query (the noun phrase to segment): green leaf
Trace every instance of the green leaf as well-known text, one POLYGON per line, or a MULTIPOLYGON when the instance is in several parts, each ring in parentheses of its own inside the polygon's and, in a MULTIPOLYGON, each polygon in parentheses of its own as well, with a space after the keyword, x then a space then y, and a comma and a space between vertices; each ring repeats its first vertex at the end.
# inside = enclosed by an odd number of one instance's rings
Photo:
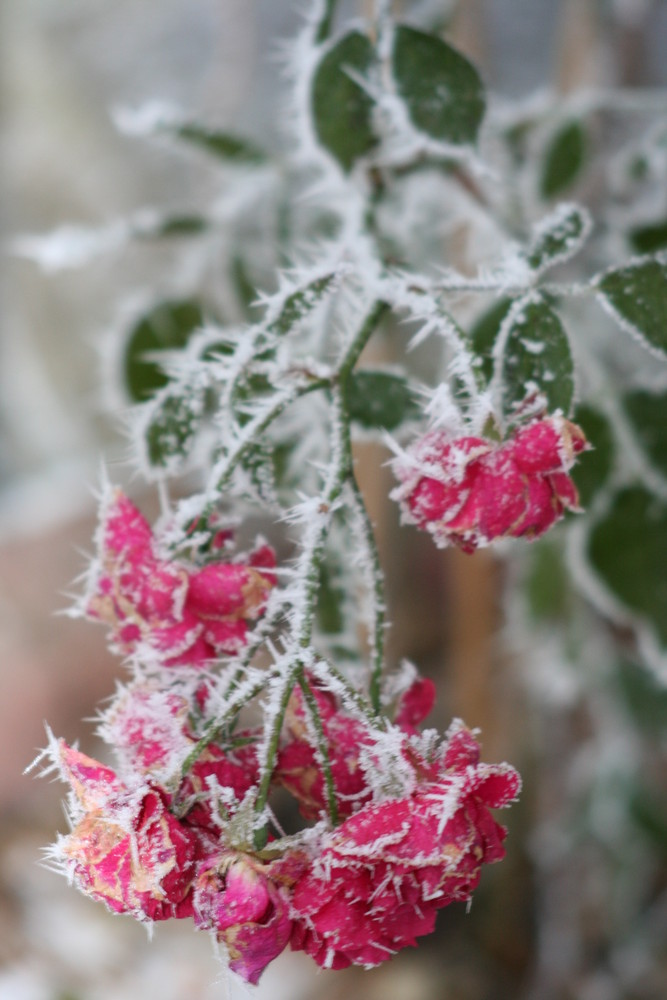
POLYGON ((230 133, 210 128, 194 122, 188 122, 173 126, 168 125, 163 126, 184 142, 200 148, 217 158, 232 162, 260 164, 266 162, 267 158, 266 154, 253 144, 230 133))
POLYGON ((618 664, 618 682, 625 705, 637 726, 644 731, 648 730, 658 735, 667 732, 667 688, 659 683, 651 672, 647 671, 643 665, 625 660, 618 664))
POLYGON ((564 562, 562 547, 555 544, 549 539, 544 539, 531 546, 529 556, 530 562, 526 583, 526 596, 530 615, 536 622, 552 622, 564 619, 570 610, 571 600, 571 591, 569 585, 569 575, 564 562))
POLYGON ((288 333, 318 305, 333 288, 339 276, 338 272, 334 271, 317 278, 283 298, 275 296, 272 300, 272 304, 267 313, 266 331, 280 336, 288 333))
POLYGON ((667 393, 657 394, 638 390, 626 395, 623 400, 623 405, 632 425, 639 443, 651 462, 663 475, 667 476, 667 393))
POLYGON ((542 167, 540 182, 540 194, 546 200, 553 198, 572 186, 584 166, 587 150, 587 138, 582 124, 577 120, 572 120, 561 126, 552 137, 547 147, 542 167))
POLYGON ((439 38, 400 24, 395 31, 393 54, 393 70, 398 91, 405 103, 411 120, 415 127, 433 139, 457 145, 469 145, 475 142, 485 110, 485 97, 483 85, 475 67, 461 54, 439 38))
POLYGON ((351 170, 356 160, 370 151, 377 142, 372 126, 372 114, 374 103, 371 97, 351 76, 350 71, 364 77, 374 60, 374 49, 369 37, 357 31, 351 31, 338 40, 331 48, 326 51, 315 72, 312 85, 311 106, 316 134, 320 143, 335 157, 346 172, 351 170))
POLYGON ((592 446, 592 450, 583 452, 579 457, 571 474, 577 488, 582 506, 587 507, 608 478, 613 467, 615 455, 614 439, 610 424, 604 415, 598 410, 590 405, 582 404, 575 409, 574 422, 582 428, 588 441, 592 446))
POLYGON ((616 318, 620 325, 639 340, 644 346, 663 357, 667 357, 667 263, 654 259, 643 259, 619 269, 610 270, 597 280, 598 295, 604 307, 616 318))
POLYGON ((502 325, 499 341, 502 345, 498 362, 501 379, 502 407, 506 417, 512 418, 521 405, 537 394, 543 395, 548 411, 562 410, 565 415, 570 414, 574 393, 574 365, 567 336, 558 316, 544 299, 536 293, 515 302, 502 325))
POLYGON ((667 248, 667 219, 664 219, 659 222, 651 224, 636 227, 630 230, 628 234, 629 241, 634 250, 639 253, 646 254, 653 253, 667 248))
POLYGON ((663 853, 667 854, 667 814, 662 797, 647 788, 640 786, 634 790, 630 800, 629 807, 630 814, 641 830, 663 853))
POLYGON ((589 213, 579 205, 564 203, 557 206, 555 211, 539 222, 526 252, 526 259, 533 270, 540 272, 573 256, 582 246, 590 232, 591 222, 589 213))
POLYGON ((135 402, 142 402, 152 397, 156 391, 165 386, 169 380, 156 359, 150 355, 181 348, 187 343, 192 333, 204 324, 204 314, 201 304, 194 300, 185 299, 161 302, 139 320, 130 332, 125 349, 123 363, 125 383, 131 399, 135 402))
POLYGON ((417 415, 419 411, 418 401, 413 390, 404 376, 384 371, 364 369, 353 373, 350 379, 348 391, 348 405, 350 418, 368 429, 378 429, 393 430, 406 420, 417 415))
POLYGON ((504 298, 492 304, 476 321, 470 331, 469 335, 474 353, 481 361, 481 369, 487 383, 491 380, 493 373, 493 350, 500 328, 512 305, 512 299, 504 298))
POLYGON ((168 387, 155 400, 145 427, 144 434, 146 457, 150 466, 174 472, 188 455, 195 437, 200 427, 205 410, 204 391, 179 384, 172 389, 168 387))
POLYGON ((644 487, 638 485, 624 488, 616 494, 610 507, 594 526, 588 538, 587 552, 591 565, 614 596, 631 611, 650 622, 663 645, 667 645, 667 575, 665 571, 665 554, 667 550, 667 505, 644 487))

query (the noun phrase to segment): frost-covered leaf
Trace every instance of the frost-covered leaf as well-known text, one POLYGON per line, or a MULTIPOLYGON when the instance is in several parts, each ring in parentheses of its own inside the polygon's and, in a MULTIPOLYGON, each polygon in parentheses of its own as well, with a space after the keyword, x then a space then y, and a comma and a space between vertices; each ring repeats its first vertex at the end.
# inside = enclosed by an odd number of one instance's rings
POLYGON ((404 25, 399 25, 395 32, 393 52, 393 71, 398 91, 406 106, 411 120, 415 127, 433 139, 456 145, 469 145, 475 142, 485 110, 485 97, 483 84, 475 68, 463 55, 439 38, 404 25))
POLYGON ((500 379, 501 404, 504 415, 511 418, 523 403, 533 397, 542 397, 549 411, 561 410, 566 416, 570 412, 574 394, 574 365, 567 335, 559 318, 550 305, 539 294, 535 293, 514 303, 503 322, 498 339, 499 352, 496 361, 496 374, 500 379))
POLYGON ((143 429, 146 460, 151 467, 173 473, 179 467, 183 459, 187 458, 205 412, 205 393, 202 388, 186 385, 180 382, 172 387, 168 386, 157 395, 150 407, 150 414, 143 429))
POLYGON ((184 122, 162 128, 168 129, 178 138, 187 143, 198 147, 217 158, 228 161, 260 164, 267 160, 266 154, 252 143, 228 132, 211 128, 195 122, 184 122))
POLYGON ((261 502, 272 507, 276 502, 276 467, 273 449, 268 441, 261 440, 253 447, 249 449, 244 456, 242 466, 248 474, 254 491, 261 502))
POLYGON ((487 382, 491 380, 493 373, 493 348, 501 326, 512 305, 512 299, 503 298, 491 305, 476 321, 472 327, 469 335, 475 355, 480 359, 482 372, 487 382))
POLYGON ((667 264, 657 259, 642 259, 624 267, 608 271, 597 281, 598 295, 604 307, 615 316, 618 322, 649 349, 663 357, 667 357, 667 264))
POLYGON ((605 484, 613 468, 615 447, 611 426, 605 416, 593 406, 582 404, 577 407, 574 416, 574 422, 582 428, 592 449, 581 454, 571 473, 579 494, 581 505, 587 507, 599 490, 605 484))
POLYGON ((609 508, 592 529, 588 539, 587 554, 593 568, 616 599, 634 613, 650 623, 663 644, 667 646, 667 574, 665 570, 665 555, 667 551, 667 504, 642 486, 628 486, 616 493, 609 508))
POLYGON ((568 259, 578 251, 585 241, 591 229, 591 219, 589 213, 582 207, 576 204, 562 203, 550 214, 538 223, 526 252, 526 259, 532 269, 539 272, 568 259))
POLYGON ((561 126, 551 138, 546 150, 540 178, 540 193, 544 199, 554 198, 572 186, 579 175, 585 163, 587 148, 587 140, 585 131, 580 121, 572 120, 561 126))
POLYGON ((667 393, 656 394, 645 391, 635 391, 626 395, 623 400, 623 405, 635 432, 636 438, 651 462, 663 475, 667 476, 667 393))
POLYGON ((350 380, 348 394, 348 405, 351 418, 365 428, 393 430, 406 420, 417 415, 419 411, 418 402, 414 392, 405 376, 385 371, 364 369, 353 373, 350 380))
POLYGON ((345 171, 349 172, 357 159, 370 151, 377 142, 372 126, 373 100, 366 91, 352 76, 365 76, 374 59, 374 49, 370 39, 359 31, 350 31, 344 35, 325 53, 316 69, 312 83, 311 104, 315 131, 320 142, 338 161, 345 171))
POLYGON ((123 371, 126 387, 132 400, 136 402, 142 402, 148 399, 158 390, 166 385, 169 380, 155 357, 162 351, 170 351, 185 346, 194 331, 204 324, 203 307, 195 299, 165 301, 158 304, 137 321, 128 337, 123 358, 123 371))
POLYGON ((629 231, 628 236, 629 241, 634 250, 642 254, 648 254, 667 249, 667 219, 663 219, 658 222, 635 227, 629 231))
POLYGON ((338 271, 330 271, 299 287, 285 295, 277 295, 268 300, 269 305, 265 322, 267 332, 280 336, 288 333, 323 301, 327 294, 332 291, 340 275, 338 271))

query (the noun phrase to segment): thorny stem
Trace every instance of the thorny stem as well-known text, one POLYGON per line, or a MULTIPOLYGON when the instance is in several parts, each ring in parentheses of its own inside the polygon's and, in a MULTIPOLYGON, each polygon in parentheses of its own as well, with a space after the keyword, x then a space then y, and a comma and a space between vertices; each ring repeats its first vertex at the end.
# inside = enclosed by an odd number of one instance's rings
POLYGON ((260 694, 277 674, 275 671, 269 671, 258 680, 255 684, 248 687, 237 688, 236 697, 231 699, 221 716, 210 721, 205 728, 204 735, 199 739, 182 764, 180 773, 181 781, 186 777, 192 767, 208 746, 216 740, 224 729, 227 723, 246 704, 260 694))
MULTIPOLYGON (((235 445, 215 469, 215 482, 208 492, 217 497, 222 494, 229 485, 235 470, 250 449, 251 450, 260 434, 295 401, 309 393, 328 386, 330 379, 316 379, 307 384, 288 388, 276 394, 273 405, 258 414, 246 424, 235 445)), ((217 499, 212 499, 205 506, 199 517, 198 526, 204 526, 214 509, 217 499)))
POLYGON ((298 681, 308 708, 317 739, 317 747, 321 758, 327 799, 327 805, 330 819, 333 826, 337 825, 339 820, 335 789, 329 753, 321 715, 317 701, 306 678, 302 675, 298 681))
MULTIPOLYGON (((331 768, 319 710, 305 678, 306 662, 312 659, 306 654, 311 647, 321 566, 330 523, 346 483, 351 483, 353 503, 373 565, 374 628, 373 633, 373 671, 369 693, 375 717, 379 711, 379 687, 383 661, 384 598, 381 572, 371 525, 354 477, 347 398, 349 379, 366 344, 389 307, 380 300, 372 306, 360 328, 343 351, 333 376, 279 393, 274 404, 247 424, 233 449, 217 472, 215 491, 218 495, 226 488, 236 467, 257 438, 293 401, 311 391, 325 387, 331 387, 333 417, 332 458, 317 518, 304 540, 297 573, 303 582, 303 600, 293 627, 296 648, 302 652, 287 675, 279 705, 269 735, 263 771, 255 807, 258 816, 264 812, 289 699, 295 684, 299 683, 304 693, 318 738, 318 748, 322 758, 329 811, 332 823, 336 823, 337 812, 331 768)), ((248 690, 241 683, 243 675, 258 647, 255 643, 231 679, 225 696, 232 698, 221 717, 212 720, 182 765, 181 778, 185 776, 204 750, 219 736, 226 724, 244 705, 258 695, 279 673, 272 670, 248 690)), ((358 708, 365 716, 369 713, 364 701, 333 668, 326 667, 338 684, 343 683, 354 696, 358 708)), ((255 846, 260 850, 266 842, 268 830, 265 824, 255 832, 255 846)), ((275 625, 283 610, 281 606, 271 618, 275 625)))
POLYGON ((381 679, 384 666, 385 606, 384 580, 374 533, 356 478, 352 477, 350 485, 352 505, 358 521, 359 533, 371 566, 371 587, 372 599, 371 604, 373 620, 369 638, 372 668, 369 684, 369 695, 374 712, 379 715, 381 708, 381 679))
POLYGON ((367 721, 370 726, 382 729, 386 729, 386 721, 381 715, 377 716, 369 709, 365 698, 354 688, 343 674, 330 662, 323 660, 319 660, 325 667, 319 672, 315 664, 312 670, 326 686, 327 678, 330 683, 330 689, 335 693, 337 688, 345 691, 345 695, 354 706, 359 716, 367 721))
MULTIPOLYGON (((353 470, 350 434, 350 418, 347 405, 348 382, 361 353, 388 307, 385 302, 375 302, 360 328, 342 353, 332 381, 332 430, 331 461, 323 493, 320 499, 317 518, 308 526, 297 566, 297 577, 303 581, 301 600, 292 625, 295 650, 301 651, 296 662, 288 675, 279 706, 271 727, 262 778, 260 782, 255 808, 257 815, 264 813, 288 701, 294 685, 304 677, 311 647, 320 578, 320 569, 325 549, 328 530, 345 483, 353 479, 353 470)), ((256 831, 255 844, 260 850, 267 835, 267 828, 265 824, 256 831)))
MULTIPOLYGON (((287 674, 281 697, 269 736, 255 807, 255 813, 259 818, 264 813, 277 756, 280 738, 288 703, 295 685, 304 675, 304 669, 302 664, 299 660, 287 674)), ((261 826, 256 827, 254 834, 254 845, 257 850, 263 849, 268 839, 268 823, 264 822, 261 826)))

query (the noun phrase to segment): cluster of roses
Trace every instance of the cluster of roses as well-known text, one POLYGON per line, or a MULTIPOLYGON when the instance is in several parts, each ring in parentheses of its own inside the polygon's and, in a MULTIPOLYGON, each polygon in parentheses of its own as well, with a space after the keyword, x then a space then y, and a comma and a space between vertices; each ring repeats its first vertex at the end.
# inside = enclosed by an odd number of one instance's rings
MULTIPOLYGON (((321 967, 374 966, 433 929, 437 910, 455 900, 468 900, 479 879, 482 864, 501 859, 505 832, 489 812, 512 801, 519 791, 520 777, 509 765, 483 765, 473 733, 456 720, 442 741, 417 729, 434 704, 434 684, 414 676, 396 700, 393 721, 352 714, 324 683, 305 673, 291 694, 270 775, 271 788, 287 790, 312 826, 293 837, 277 836, 258 849, 253 836, 257 792, 263 780, 258 755, 262 728, 219 732, 217 741, 199 741, 203 725, 215 723, 215 708, 209 711, 211 664, 243 651, 253 621, 261 616, 276 579, 275 553, 262 542, 244 559, 229 559, 230 532, 219 531, 202 559, 177 559, 164 549, 145 518, 118 489, 105 497, 97 540, 98 552, 83 601, 84 614, 108 624, 112 646, 137 664, 135 682, 121 690, 104 717, 100 732, 118 756, 116 771, 60 741, 51 746, 52 759, 70 787, 71 832, 56 843, 53 853, 82 891, 116 911, 147 921, 190 917, 197 927, 212 930, 228 951, 230 968, 251 984, 286 946, 307 952, 321 967), (313 738, 312 711, 318 716, 318 738, 313 738)), ((568 509, 577 509, 577 492, 568 472, 587 442, 578 427, 558 415, 525 425, 503 444, 471 436, 452 440, 442 431, 429 432, 394 463, 400 484, 394 492, 407 518, 431 532, 438 544, 454 543, 469 552, 502 536, 537 538, 568 509)))
MULTIPOLYGON (((270 841, 262 852, 233 837, 234 819, 259 777, 252 743, 241 753, 210 746, 175 788, 159 776, 167 759, 175 756, 174 732, 179 719, 181 741, 188 741, 185 704, 147 687, 131 688, 111 725, 115 736, 125 736, 126 746, 114 745, 123 760, 125 777, 60 741, 52 752, 63 776, 71 786, 72 832, 61 838, 53 851, 71 879, 87 894, 115 911, 146 921, 191 917, 198 928, 212 930, 228 952, 230 968, 250 983, 256 983, 265 967, 287 946, 307 952, 321 967, 338 969, 354 964, 373 967, 433 929, 437 910, 455 900, 467 900, 479 881, 481 865, 502 859, 504 831, 488 810, 508 804, 519 793, 519 775, 508 765, 481 765, 476 740, 461 722, 454 723, 441 747, 427 759, 404 733, 403 755, 414 776, 410 788, 397 798, 374 798, 360 766, 360 749, 371 740, 365 731, 363 744, 355 743, 359 725, 330 701, 329 729, 346 735, 346 745, 330 744, 341 822, 335 829, 319 823, 303 841, 270 841), (170 727, 154 723, 159 702, 171 702, 170 727)), ((273 780, 288 786, 301 804, 304 816, 324 815, 320 774, 312 749, 290 731, 282 755, 290 764, 285 771, 279 761, 273 780)), ((298 697, 293 712, 298 721, 301 710, 298 697)))
POLYGON ((61 741, 52 743, 51 755, 70 790, 71 833, 60 837, 52 853, 79 888, 114 911, 145 921, 192 917, 196 927, 212 931, 227 950, 230 968, 250 983, 256 983, 266 965, 286 947, 307 952, 321 967, 374 966, 433 929, 437 910, 455 900, 468 900, 479 879, 482 864, 501 859, 505 832, 489 811, 506 805, 517 796, 521 779, 509 765, 482 765, 475 736, 459 721, 454 722, 443 741, 417 731, 435 701, 433 682, 413 677, 396 701, 393 723, 385 719, 379 728, 347 711, 337 697, 307 674, 306 681, 320 718, 338 814, 337 827, 327 819, 328 795, 321 755, 314 747, 304 694, 298 686, 292 692, 272 773, 272 787, 288 790, 305 819, 319 821, 296 837, 271 839, 261 851, 253 846, 252 816, 261 777, 257 751, 261 729, 239 731, 201 747, 197 742, 209 695, 206 666, 222 655, 239 653, 275 582, 275 557, 269 546, 261 544, 242 562, 219 559, 231 539, 225 532, 217 536, 204 566, 168 557, 144 517, 121 491, 113 491, 104 500, 98 536, 98 558, 91 570, 83 611, 109 625, 113 647, 150 667, 138 669, 134 682, 121 690, 103 718, 100 733, 118 757, 115 770, 61 741), (382 781, 376 751, 383 740, 394 749, 395 765, 382 781))

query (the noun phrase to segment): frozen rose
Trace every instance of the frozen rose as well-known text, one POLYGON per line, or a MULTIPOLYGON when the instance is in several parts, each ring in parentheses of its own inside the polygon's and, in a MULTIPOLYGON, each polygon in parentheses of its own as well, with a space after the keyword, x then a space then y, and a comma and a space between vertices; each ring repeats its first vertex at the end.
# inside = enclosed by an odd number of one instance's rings
POLYGON ((577 491, 568 472, 587 443, 580 427, 559 416, 552 416, 523 427, 504 443, 498 444, 469 436, 453 440, 443 431, 429 432, 393 465, 400 484, 391 495, 400 502, 404 518, 431 533, 439 546, 453 544, 468 552, 504 536, 534 539, 544 533, 568 510, 578 510, 577 491))
POLYGON ((274 579, 275 556, 269 546, 263 544, 249 558, 248 563, 213 563, 200 568, 160 558, 150 526, 138 510, 120 490, 113 490, 104 504, 97 537, 98 559, 92 571, 83 610, 89 617, 101 620, 110 626, 113 642, 120 651, 127 654, 140 650, 144 656, 152 656, 164 665, 203 665, 221 655, 235 654, 245 644, 248 624, 261 614, 274 579))
POLYGON ((405 946, 416 944, 416 938, 433 931, 437 910, 454 901, 468 900, 479 880, 482 864, 502 859, 505 830, 492 817, 489 809, 506 805, 517 795, 521 781, 511 766, 478 764, 479 749, 473 735, 460 724, 455 725, 439 760, 423 768, 433 776, 422 779, 411 796, 367 805, 324 838, 321 853, 295 886, 292 901, 294 921, 291 948, 306 951, 321 967, 337 969, 352 965, 375 966, 405 946))
POLYGON ((213 930, 226 947, 230 961, 230 968, 248 982, 256 984, 266 966, 283 951, 289 941, 292 929, 289 888, 304 866, 297 858, 285 858, 277 862, 266 864, 248 855, 226 851, 209 857, 199 864, 193 895, 195 924, 200 928, 213 930))
POLYGON ((190 893, 198 847, 194 834, 183 826, 168 810, 165 797, 159 789, 147 786, 132 792, 119 781, 113 771, 61 741, 58 746, 58 763, 73 792, 72 807, 73 830, 58 841, 56 852, 69 876, 85 894, 106 904, 109 909, 118 913, 130 913, 138 919, 154 921, 192 915, 190 893))

